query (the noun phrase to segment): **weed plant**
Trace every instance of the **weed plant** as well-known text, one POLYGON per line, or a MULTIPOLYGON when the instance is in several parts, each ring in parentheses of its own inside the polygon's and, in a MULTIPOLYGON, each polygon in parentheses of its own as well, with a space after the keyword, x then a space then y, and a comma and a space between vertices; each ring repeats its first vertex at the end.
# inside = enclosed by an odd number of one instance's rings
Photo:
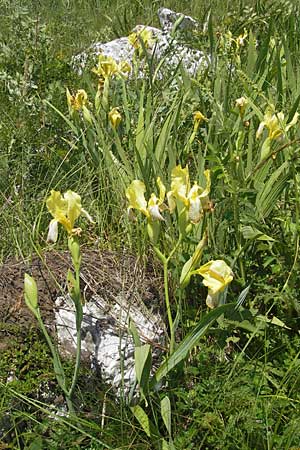
MULTIPOLYGON (((1 261, 13 256, 24 257, 46 248, 46 232, 49 218, 44 204, 51 189, 76 191, 82 196, 97 225, 91 227, 83 224, 87 243, 114 249, 127 248, 141 256, 149 253, 149 240, 141 216, 134 225, 128 220, 125 190, 133 179, 141 179, 147 187, 147 199, 155 189, 157 175, 169 187, 172 170, 177 164, 189 166, 191 178, 203 186, 203 171, 210 168, 212 176, 210 196, 214 205, 214 212, 196 227, 169 265, 175 280, 180 277, 179 267, 186 263, 207 227, 208 237, 203 263, 215 259, 224 259, 234 272, 234 280, 227 294, 227 302, 238 302, 243 311, 233 316, 221 316, 183 364, 170 374, 167 387, 151 398, 151 407, 145 409, 161 433, 166 429, 160 413, 160 402, 166 394, 171 398, 173 443, 176 449, 295 449, 300 446, 299 393, 299 220, 300 216, 299 177, 299 122, 296 115, 300 103, 299 55, 299 6, 297 0, 206 2, 65 0, 36 2, 2 1, 1 13, 0 50, 0 241, 1 261), (196 17, 203 25, 191 44, 204 51, 212 63, 196 77, 190 77, 179 67, 171 72, 164 63, 165 78, 156 77, 152 61, 147 61, 148 77, 111 80, 105 103, 95 106, 98 77, 88 69, 82 78, 76 75, 70 65, 71 57, 95 41, 105 41, 127 34, 138 23, 158 25, 156 11, 161 5, 196 17), (66 87, 73 93, 85 88, 89 99, 88 108, 94 119, 90 121, 81 116, 70 117, 66 100, 66 87), (122 119, 118 128, 111 127, 108 112, 117 107, 122 119), (195 128, 195 114, 198 110, 208 119, 195 128)), ((125 404, 115 403, 112 395, 96 380, 93 393, 84 382, 84 368, 80 374, 74 403, 81 413, 76 421, 54 414, 48 405, 37 399, 36 391, 43 381, 51 382, 55 379, 46 346, 28 337, 17 351, 2 353, 0 367, 1 391, 0 422, 9 422, 8 431, 0 437, 7 448, 50 449, 154 448, 153 436, 148 436, 125 404), (5 383, 12 366, 17 378, 11 383, 5 383)), ((200 281, 193 278, 183 298, 177 340, 183 338, 206 315, 205 289, 200 281)), ((172 220, 163 223, 162 249, 169 254, 178 236, 172 220)), ((174 313, 178 285, 174 281, 172 307, 174 313)), ((65 362, 66 374, 72 373, 72 363, 65 362)), ((66 243, 62 235, 58 243, 63 249, 66 243)))

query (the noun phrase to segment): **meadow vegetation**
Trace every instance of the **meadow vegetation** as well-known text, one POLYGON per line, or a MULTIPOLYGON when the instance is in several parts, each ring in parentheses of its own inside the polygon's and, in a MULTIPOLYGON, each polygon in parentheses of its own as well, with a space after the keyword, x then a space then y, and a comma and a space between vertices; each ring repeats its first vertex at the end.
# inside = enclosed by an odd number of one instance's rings
MULTIPOLYGON (((21 259, 48 249, 47 236, 50 217, 46 202, 52 190, 76 192, 95 223, 79 219, 82 230, 79 244, 120 251, 126 249, 144 260, 150 256, 165 273, 166 294, 165 317, 171 339, 166 359, 152 380, 147 372, 150 358, 140 363, 141 400, 135 407, 118 400, 84 366, 80 369, 74 393, 75 415, 58 415, 35 396, 45 386, 56 397, 60 395, 47 345, 35 332, 17 340, 16 346, 2 352, 0 363, 0 423, 8 423, 0 448, 36 450, 43 449, 219 449, 294 450, 300 446, 300 397, 299 274, 300 188, 299 161, 300 139, 298 114, 300 98, 300 8, 297 0, 168 1, 132 0, 49 0, 37 1, 1 0, 0 59, 0 258, 3 264, 12 257, 21 259), (147 60, 145 78, 118 76, 103 80, 90 68, 81 76, 76 75, 70 64, 72 56, 96 41, 106 41, 129 34, 137 23, 158 26, 157 11, 162 5, 197 18, 202 25, 189 44, 207 54, 210 64, 195 77, 190 77, 180 67, 165 71, 164 78, 156 77, 153 61, 147 60), (221 287, 216 294, 207 282, 211 261, 223 261, 221 287), (146 200, 155 192, 155 218, 149 204, 143 209, 133 198, 136 194, 133 179, 144 183, 146 200), (191 185, 186 184, 184 201, 172 184, 176 166, 179 179, 188 166, 191 185), (194 181, 201 186, 194 197, 188 195, 194 181), (199 217, 192 216, 193 199, 200 209, 199 217), (87 93, 86 97, 74 98, 80 88, 87 93), (12 369, 16 378, 8 383, 6 378, 12 369), (166 186, 169 204, 160 184, 166 186), (129 220, 133 211, 137 220, 129 220)), ((59 232, 55 248, 67 249, 66 233, 59 232)), ((69 361, 63 363, 65 375, 72 378, 74 364, 69 361)), ((18 327, 15 323, 14 335, 18 338, 18 327)))

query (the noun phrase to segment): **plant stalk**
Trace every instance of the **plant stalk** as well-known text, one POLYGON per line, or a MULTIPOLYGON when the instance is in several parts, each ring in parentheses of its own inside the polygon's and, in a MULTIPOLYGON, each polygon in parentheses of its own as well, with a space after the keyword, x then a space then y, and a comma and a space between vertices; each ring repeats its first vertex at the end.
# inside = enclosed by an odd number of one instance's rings
POLYGON ((68 395, 71 397, 73 393, 78 377, 80 367, 81 355, 81 327, 83 314, 83 310, 81 301, 80 288, 80 272, 78 267, 75 274, 76 284, 76 290, 73 300, 75 304, 76 310, 76 353, 75 366, 73 375, 70 390, 69 388, 68 395))

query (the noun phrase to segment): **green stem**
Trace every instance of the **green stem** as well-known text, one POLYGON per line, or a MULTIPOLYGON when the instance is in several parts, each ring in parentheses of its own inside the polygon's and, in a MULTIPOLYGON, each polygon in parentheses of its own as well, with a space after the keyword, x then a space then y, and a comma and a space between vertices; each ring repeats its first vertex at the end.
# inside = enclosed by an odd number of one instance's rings
MULTIPOLYGON (((239 254, 240 254, 242 250, 241 238, 240 225, 239 214, 238 195, 236 191, 236 189, 233 195, 234 199, 233 205, 234 213, 234 218, 235 230, 238 253, 239 254)), ((245 279, 245 274, 244 265, 242 259, 238 258, 237 257, 239 264, 241 273, 241 277, 244 281, 245 279)))
POLYGON ((37 319, 40 327, 44 335, 52 355, 54 369, 57 381, 60 387, 63 391, 66 396, 67 398, 68 396, 68 392, 66 388, 66 384, 64 371, 61 363, 59 355, 48 333, 46 328, 40 315, 38 312, 37 319))
POLYGON ((182 234, 180 234, 178 240, 176 244, 172 250, 167 258, 167 261, 168 263, 173 256, 177 250, 181 243, 183 238, 182 234))
POLYGON ((75 411, 72 400, 71 401, 71 397, 66 394, 65 393, 65 397, 69 413, 73 415, 75 415, 75 411))
POLYGON ((175 332, 170 303, 169 294, 168 271, 168 266, 169 262, 177 250, 181 243, 183 238, 182 234, 180 234, 177 242, 167 258, 156 246, 153 247, 156 254, 162 263, 163 264, 164 280, 164 292, 166 308, 167 313, 170 332, 170 346, 169 353, 172 354, 174 350, 175 342, 175 332))
POLYGON ((168 260, 167 258, 163 264, 164 278, 164 287, 165 301, 168 319, 170 331, 170 348, 169 352, 171 355, 174 349, 175 337, 173 322, 171 310, 170 305, 169 297, 168 276, 168 260))
POLYGON ((294 185, 295 199, 295 220, 296 224, 295 233, 294 240, 295 238, 295 249, 294 260, 291 268, 288 274, 288 276, 282 289, 281 292, 284 292, 288 286, 291 276, 296 266, 299 254, 299 238, 300 222, 299 224, 300 216, 300 203, 299 192, 298 188, 297 175, 295 169, 295 167, 292 160, 291 168, 293 176, 294 185))
POLYGON ((80 286, 80 269, 79 264, 76 268, 75 276, 76 284, 73 296, 73 300, 75 304, 76 312, 76 353, 75 366, 71 384, 71 386, 68 392, 68 396, 71 398, 77 381, 80 367, 81 355, 81 327, 83 315, 83 310, 81 301, 80 286))
POLYGON ((169 298, 168 277, 168 268, 169 256, 168 258, 155 246, 153 247, 154 251, 162 263, 163 264, 164 280, 164 293, 166 308, 168 319, 169 326, 170 330, 170 352, 171 354, 171 349, 174 345, 173 340, 174 342, 174 336, 172 341, 172 337, 174 333, 173 326, 173 322, 170 305, 169 298))
POLYGON ((167 261, 167 259, 163 253, 161 252, 160 251, 155 245, 153 248, 156 254, 160 260, 163 264, 167 261))
POLYGON ((165 301, 167 310, 170 332, 170 354, 172 354, 174 350, 175 344, 175 331, 174 324, 171 311, 169 297, 168 276, 168 264, 171 259, 174 255, 178 249, 182 241, 183 237, 184 236, 180 233, 178 240, 176 244, 165 261, 164 266, 164 277, 165 297, 165 301))

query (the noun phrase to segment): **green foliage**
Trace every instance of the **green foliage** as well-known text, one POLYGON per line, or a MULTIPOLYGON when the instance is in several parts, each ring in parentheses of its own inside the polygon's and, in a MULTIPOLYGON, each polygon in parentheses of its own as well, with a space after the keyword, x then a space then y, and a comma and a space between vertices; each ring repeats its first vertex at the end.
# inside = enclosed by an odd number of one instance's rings
MULTIPOLYGON (((265 346, 265 353, 260 360, 257 352, 254 359, 249 358, 249 354, 235 366, 234 372, 230 371, 232 362, 236 356, 233 347, 234 338, 227 339, 226 352, 213 346, 202 347, 186 369, 186 378, 188 382, 188 391, 184 388, 175 388, 178 421, 181 422, 175 442, 178 448, 188 448, 229 449, 238 447, 243 449, 258 448, 262 449, 277 448, 288 449, 299 444, 299 418, 297 412, 297 407, 290 395, 290 390, 293 383, 299 384, 299 377, 297 371, 297 365, 291 364, 289 350, 292 343, 288 343, 285 350, 283 341, 280 353, 278 348, 275 354, 265 346), (288 375, 284 366, 288 359, 288 375), (184 432, 180 431, 183 426, 184 432)), ((268 332, 265 343, 268 344, 271 337, 268 332)), ((259 344, 262 351, 264 346, 259 344)))

